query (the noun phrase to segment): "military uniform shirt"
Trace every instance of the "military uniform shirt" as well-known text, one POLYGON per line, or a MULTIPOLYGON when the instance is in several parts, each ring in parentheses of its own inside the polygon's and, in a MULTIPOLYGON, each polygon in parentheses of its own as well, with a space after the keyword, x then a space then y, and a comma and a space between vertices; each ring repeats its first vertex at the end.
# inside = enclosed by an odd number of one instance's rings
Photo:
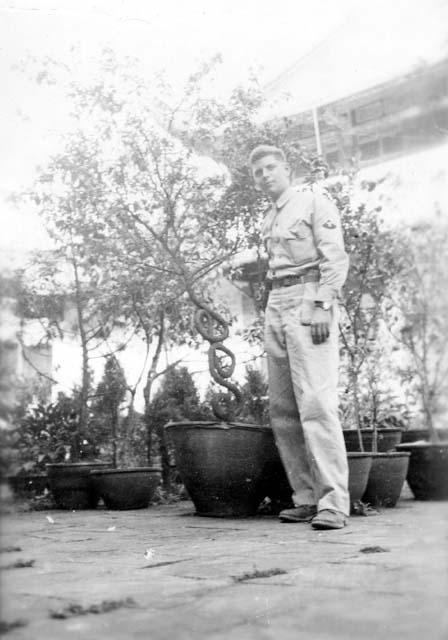
POLYGON ((267 278, 274 280, 289 276, 303 275, 311 270, 319 270, 319 283, 315 300, 330 301, 337 297, 347 275, 349 260, 344 248, 343 238, 338 209, 327 197, 309 191, 299 192, 290 187, 280 197, 267 214, 262 230, 263 238, 269 258, 268 263, 269 268, 267 278))

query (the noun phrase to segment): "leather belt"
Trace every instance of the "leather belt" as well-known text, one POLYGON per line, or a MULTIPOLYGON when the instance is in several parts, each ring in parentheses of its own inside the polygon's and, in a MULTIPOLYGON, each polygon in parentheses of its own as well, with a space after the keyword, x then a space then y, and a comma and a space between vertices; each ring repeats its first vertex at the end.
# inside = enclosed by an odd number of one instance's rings
POLYGON ((309 282, 318 282, 319 278, 317 273, 310 273, 299 276, 292 275, 281 278, 275 279, 269 281, 272 289, 283 287, 287 287, 292 286, 298 284, 303 284, 309 282))

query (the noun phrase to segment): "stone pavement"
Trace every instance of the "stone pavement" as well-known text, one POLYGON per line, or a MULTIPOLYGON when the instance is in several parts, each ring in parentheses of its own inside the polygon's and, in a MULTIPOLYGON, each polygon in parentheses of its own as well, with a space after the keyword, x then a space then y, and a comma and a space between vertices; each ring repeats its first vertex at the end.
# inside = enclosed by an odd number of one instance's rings
POLYGON ((9 630, 5 636, 14 640, 91 640, 114 639, 187 640, 194 639, 277 640, 402 639, 446 640, 448 636, 448 503, 425 503, 403 498, 396 507, 371 517, 353 516, 348 527, 340 531, 318 532, 303 524, 282 524, 273 517, 242 519, 203 518, 194 516, 193 504, 186 502, 133 511, 49 511, 5 513, 2 518, 2 620, 10 623, 22 619, 24 626, 9 630), (95 614, 106 600, 118 603, 118 608, 95 614), (35 561, 31 567, 13 568, 17 561, 35 561))

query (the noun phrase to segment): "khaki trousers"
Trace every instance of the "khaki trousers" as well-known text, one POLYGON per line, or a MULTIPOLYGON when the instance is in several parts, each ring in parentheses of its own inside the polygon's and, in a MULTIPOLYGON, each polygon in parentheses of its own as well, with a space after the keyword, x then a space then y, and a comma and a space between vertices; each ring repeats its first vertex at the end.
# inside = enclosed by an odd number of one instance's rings
POLYGON ((332 310, 330 336, 326 342, 316 345, 312 344, 310 323, 317 283, 306 283, 275 289, 270 292, 265 321, 265 344, 268 357, 270 412, 271 423, 278 449, 293 492, 294 505, 312 504, 317 506, 318 510, 331 509, 349 515, 348 469, 345 445, 338 414, 337 384, 338 380, 338 311, 336 307, 332 310))

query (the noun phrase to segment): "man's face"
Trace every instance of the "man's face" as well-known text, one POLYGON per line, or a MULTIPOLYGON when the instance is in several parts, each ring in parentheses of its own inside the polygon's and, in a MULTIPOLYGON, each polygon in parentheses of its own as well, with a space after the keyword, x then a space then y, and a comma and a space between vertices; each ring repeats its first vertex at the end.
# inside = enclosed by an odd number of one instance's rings
POLYGON ((276 199, 290 186, 290 169, 288 164, 272 155, 266 155, 252 164, 252 173, 256 187, 260 189, 272 199, 276 199))

